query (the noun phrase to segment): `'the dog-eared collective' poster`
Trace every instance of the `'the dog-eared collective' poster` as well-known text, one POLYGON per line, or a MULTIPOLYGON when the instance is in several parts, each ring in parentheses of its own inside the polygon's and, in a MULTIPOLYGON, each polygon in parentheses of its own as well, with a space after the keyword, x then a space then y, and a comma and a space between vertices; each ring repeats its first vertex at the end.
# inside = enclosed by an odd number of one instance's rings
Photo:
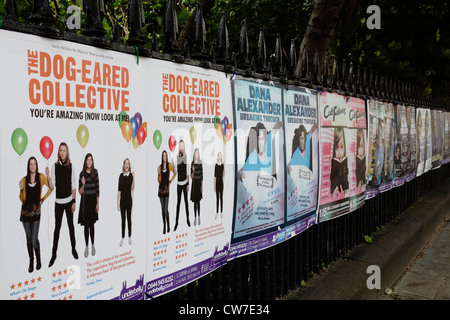
POLYGON ((234 211, 230 252, 229 259, 254 252, 276 244, 284 240, 285 208, 285 163, 282 89, 277 85, 260 81, 246 80, 239 77, 233 79, 232 84, 233 104, 235 120, 236 140, 236 181, 234 211))
POLYGON ((1 50, 0 68, 5 76, 0 81, 2 104, 9 116, 1 118, 0 171, 2 182, 0 187, 0 252, 2 259, 0 285, 0 295, 3 299, 28 300, 144 299, 144 277, 146 264, 148 205, 147 174, 147 150, 149 142, 144 131, 150 128, 151 115, 147 105, 152 98, 141 86, 145 78, 145 71, 132 56, 69 42, 52 40, 19 33, 0 30, 1 41, 8 50, 1 50))
POLYGON ((160 295, 182 286, 212 271, 226 263, 230 244, 230 235, 233 207, 235 174, 234 161, 234 128, 231 97, 230 78, 216 71, 151 59, 148 64, 147 86, 144 90, 149 92, 151 97, 148 101, 152 122, 148 129, 150 137, 153 141, 149 146, 148 177, 148 261, 146 279, 146 293, 152 297, 160 295))
POLYGON ((319 135, 317 115, 317 91, 304 88, 292 87, 283 90, 284 106, 285 110, 286 162, 286 238, 293 236, 305 230, 315 223, 316 218, 317 198, 319 175, 318 159, 319 157, 319 135))

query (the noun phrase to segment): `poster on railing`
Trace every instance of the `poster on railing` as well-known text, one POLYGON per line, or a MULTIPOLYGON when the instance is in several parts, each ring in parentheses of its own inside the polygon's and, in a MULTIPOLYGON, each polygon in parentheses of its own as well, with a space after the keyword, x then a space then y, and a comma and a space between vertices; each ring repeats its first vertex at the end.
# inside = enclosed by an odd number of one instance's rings
POLYGON ((279 243, 285 239, 285 231, 284 227, 285 219, 285 165, 282 90, 280 86, 260 81, 247 80, 239 77, 233 79, 232 84, 233 102, 236 136, 235 164, 237 177, 236 181, 234 211, 231 244, 228 260, 257 251, 279 243))
POLYGON ((444 138, 443 147, 443 157, 442 164, 446 164, 450 162, 450 112, 443 112, 444 124, 443 134, 444 138))
POLYGON ((146 86, 143 90, 151 93, 147 106, 153 116, 148 127, 150 139, 148 169, 148 241, 148 255, 145 292, 150 297, 156 297, 196 280, 226 263, 230 243, 235 174, 234 167, 234 127, 231 97, 230 78, 219 72, 211 70, 159 60, 152 59, 141 67, 147 69, 146 86))
POLYGON ((335 93, 325 92, 321 92, 319 96, 319 121, 320 161, 320 169, 318 213, 318 222, 322 222, 342 215, 348 213, 350 209, 349 192, 350 181, 349 176, 349 145, 350 139, 347 128, 348 124, 348 114, 346 100, 345 96, 335 93))
POLYGON ((379 100, 374 99, 367 100, 368 105, 367 109, 368 115, 368 124, 367 165, 366 169, 367 171, 366 199, 370 199, 374 197, 379 193, 379 189, 384 175, 385 152, 384 137, 384 122, 385 116, 384 106, 379 100))
POLYGON ((318 160, 319 156, 319 135, 317 115, 317 91, 293 86, 283 90, 283 95, 285 115, 286 155, 286 193, 285 197, 286 209, 286 239, 304 231, 315 223, 316 219, 317 198, 319 174, 318 160))
POLYGON ((429 111, 431 115, 432 149, 432 158, 431 169, 436 169, 441 166, 442 158, 442 125, 441 121, 442 117, 442 110, 433 109, 429 111))
POLYGON ((426 108, 418 108, 416 111, 417 139, 417 143, 416 147, 417 157, 417 163, 416 176, 419 176, 431 169, 432 159, 432 143, 431 122, 430 109, 426 108))
POLYGON ((410 158, 408 159, 409 130, 408 121, 411 119, 408 119, 407 106, 402 104, 398 104, 395 108, 396 110, 395 114, 396 132, 395 146, 394 157, 394 180, 393 182, 395 187, 402 186, 405 182, 406 175, 409 167, 410 158))
POLYGON ((366 143, 367 139, 366 108, 365 100, 354 97, 346 97, 348 121, 347 136, 348 165, 349 169, 349 188, 350 212, 354 211, 363 206, 365 199, 366 177, 366 143))
POLYGON ((395 119, 395 114, 394 105, 389 102, 382 102, 382 108, 384 111, 384 137, 383 141, 384 145, 384 165, 382 175, 382 180, 381 184, 379 188, 380 192, 384 192, 389 190, 393 187, 394 173, 395 172, 394 165, 395 143, 396 126, 395 119))
POLYGON ((408 135, 406 147, 406 164, 405 181, 408 182, 414 179, 416 175, 416 163, 417 159, 416 154, 416 142, 417 144, 416 137, 417 133, 416 126, 416 108, 412 106, 406 106, 406 118, 408 135))
POLYGON ((143 68, 137 64, 134 56, 95 48, 65 41, 52 40, 25 34, 0 30, 0 37, 3 47, 0 53, 0 68, 5 76, 0 79, 0 94, 5 117, 0 118, 0 173, 2 180, 0 191, 0 298, 7 300, 45 300, 142 299, 146 263, 147 213, 147 149, 149 142, 144 131, 151 118, 148 106, 151 96, 139 88, 144 77, 143 68))

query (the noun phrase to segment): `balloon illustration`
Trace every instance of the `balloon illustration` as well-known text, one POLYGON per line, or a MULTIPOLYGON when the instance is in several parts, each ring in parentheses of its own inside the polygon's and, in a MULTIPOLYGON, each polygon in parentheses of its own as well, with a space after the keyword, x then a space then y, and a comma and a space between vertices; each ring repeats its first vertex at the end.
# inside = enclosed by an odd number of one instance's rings
POLYGON ((176 140, 174 136, 173 135, 169 137, 169 147, 172 152, 175 150, 176 144, 176 140))
POLYGON ((84 125, 80 125, 77 130, 77 139, 81 147, 84 149, 89 139, 89 132, 86 126, 84 125))
POLYGON ((159 149, 162 141, 162 136, 160 131, 158 130, 156 130, 153 135, 153 142, 156 148, 159 149))
POLYGON ((122 125, 123 121, 126 121, 128 117, 126 112, 122 110, 119 114, 119 127, 122 128, 122 125))
POLYGON ((222 138, 223 136, 223 127, 221 123, 219 121, 216 125, 216 132, 219 138, 222 138))
POLYGON ((232 135, 232 130, 228 128, 226 130, 225 136, 227 141, 229 141, 232 135))
POLYGON ((143 122, 141 126, 144 130, 145 132, 146 137, 147 135, 147 122, 143 122))
POLYGON ((132 144, 135 150, 139 147, 139 143, 137 139, 137 136, 135 136, 132 140, 132 144))
POLYGON ((133 116, 130 120, 130 121, 132 128, 132 137, 134 138, 136 136, 138 128, 138 123, 136 118, 134 117, 133 116))
POLYGON ((13 132, 11 138, 11 142, 14 149, 19 155, 19 156, 22 155, 25 150, 27 146, 28 142, 27 134, 25 132, 22 128, 16 128, 13 132))
POLYGON ((227 127, 227 125, 225 121, 226 120, 222 120, 221 124, 222 126, 222 131, 223 135, 225 135, 227 127))
POLYGON ((137 123, 137 128, 140 128, 142 123, 142 117, 140 113, 138 111, 136 114, 135 112, 134 118, 136 119, 137 123))
POLYGON ((216 127, 218 122, 219 124, 220 122, 220 117, 216 115, 214 118, 214 119, 213 123, 215 128, 218 128, 216 127))
POLYGON ((227 128, 229 124, 229 121, 227 116, 225 116, 223 120, 225 124, 225 128, 227 128))
POLYGON ((44 158, 48 160, 52 154, 53 150, 53 144, 52 139, 47 136, 45 136, 41 139, 40 144, 40 149, 41 153, 44 157, 44 158))
POLYGON ((143 127, 140 127, 137 133, 135 138, 137 139, 138 143, 138 145, 142 145, 144 142, 146 138, 146 133, 143 127))
POLYGON ((130 122, 131 121, 124 121, 122 125, 122 132, 123 136, 128 143, 131 140, 132 136, 132 126, 130 122))
POLYGON ((197 135, 196 130, 194 126, 191 126, 190 131, 189 129, 190 134, 190 138, 193 145, 195 143, 196 137, 197 135))

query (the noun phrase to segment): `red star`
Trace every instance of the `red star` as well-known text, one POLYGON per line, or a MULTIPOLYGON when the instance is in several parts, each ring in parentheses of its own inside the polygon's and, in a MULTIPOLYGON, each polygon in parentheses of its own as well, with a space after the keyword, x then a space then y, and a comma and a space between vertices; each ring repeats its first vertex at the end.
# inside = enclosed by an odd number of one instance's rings
POLYGON ((16 285, 19 287, 23 286, 22 285, 22 283, 20 282, 16 285))
POLYGON ((38 282, 41 282, 42 277, 39 277, 38 280, 38 282))
POLYGON ((13 283, 10 287, 12 291, 15 287, 15 286, 13 283))

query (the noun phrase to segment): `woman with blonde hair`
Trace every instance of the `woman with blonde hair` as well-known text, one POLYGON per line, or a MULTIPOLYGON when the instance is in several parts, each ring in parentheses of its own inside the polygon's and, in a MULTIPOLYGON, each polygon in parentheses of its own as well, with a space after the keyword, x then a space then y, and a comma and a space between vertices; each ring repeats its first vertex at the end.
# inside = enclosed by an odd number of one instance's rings
POLYGON ((121 215, 121 232, 122 230, 121 237, 120 246, 122 246, 125 236, 125 227, 126 221, 128 226, 128 231, 129 243, 131 246, 132 240, 131 241, 132 227, 131 217, 132 207, 132 193, 134 190, 135 181, 134 176, 134 172, 131 171, 131 167, 130 160, 127 158, 123 161, 122 172, 119 176, 118 186, 117 201, 117 208, 121 215))
POLYGON ((58 148, 58 159, 52 167, 52 174, 51 176, 52 182, 56 189, 55 210, 55 225, 53 242, 52 255, 49 265, 50 268, 55 262, 63 216, 65 211, 68 225, 70 239, 72 250, 72 254, 75 259, 78 259, 78 254, 76 250, 76 243, 73 219, 73 213, 75 212, 76 204, 76 193, 77 185, 74 167, 70 159, 68 145, 63 141, 58 148))

